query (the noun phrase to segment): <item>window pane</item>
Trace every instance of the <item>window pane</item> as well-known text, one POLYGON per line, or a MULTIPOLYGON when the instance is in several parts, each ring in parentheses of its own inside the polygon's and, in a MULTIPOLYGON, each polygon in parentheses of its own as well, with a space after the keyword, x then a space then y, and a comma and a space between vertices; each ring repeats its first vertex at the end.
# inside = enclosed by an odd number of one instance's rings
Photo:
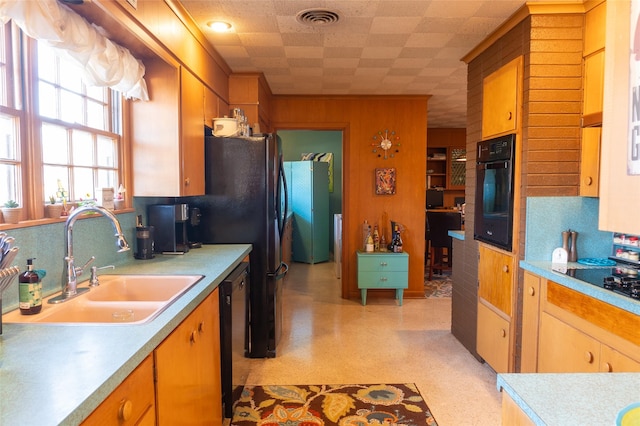
POLYGON ((40 80, 43 80, 51 83, 55 83, 56 79, 56 58, 54 54, 52 49, 45 43, 38 43, 38 76, 40 80))
POLYGON ((0 182, 4 182, 0 187, 0 200, 15 200, 19 202, 18 189, 18 172, 19 170, 17 165, 0 163, 0 182))
POLYGON ((44 192, 43 197, 46 203, 48 202, 50 196, 54 196, 58 202, 61 201, 61 197, 64 196, 59 189, 58 182, 66 192, 69 186, 68 168, 67 167, 53 166, 49 166, 45 165, 43 168, 44 178, 44 192))
POLYGON ((83 107, 83 102, 82 98, 78 95, 62 90, 60 93, 61 97, 61 101, 62 109, 60 118, 64 121, 71 123, 77 123, 82 124, 86 121, 84 120, 83 107))
POLYGON ((82 93, 82 85, 83 87, 81 76, 82 76, 82 72, 78 66, 69 59, 63 56, 61 56, 59 60, 60 74, 60 86, 66 88, 66 89, 76 93, 82 93))
POLYGON ((88 97, 101 102, 103 103, 107 101, 107 95, 106 97, 107 92, 104 87, 92 86, 87 86, 86 88, 86 92, 88 97))
POLYGON ((72 131, 72 148, 73 164, 76 165, 92 166, 94 164, 93 157, 93 140, 92 135, 85 132, 77 131, 72 131))
POLYGON ((98 172, 98 181, 96 187, 99 188, 114 188, 114 190, 117 190, 116 185, 116 177, 115 172, 111 170, 99 169, 98 172))
POLYGON ((38 109, 40 116, 51 118, 57 118, 57 97, 55 88, 51 84, 40 82, 39 87, 39 97, 40 101, 37 103, 38 109))
POLYGON ((84 168, 76 167, 74 170, 74 192, 73 194, 74 200, 87 199, 94 198, 94 188, 93 173, 92 169, 88 168, 84 168))
POLYGON ((105 113, 105 104, 101 103, 94 102, 89 100, 87 103, 87 114, 88 116, 87 121, 87 125, 90 127, 103 130, 107 130, 106 126, 105 113))
POLYGON ((67 131, 63 128, 59 126, 43 124, 41 139, 42 140, 43 162, 51 164, 68 164, 69 162, 67 131))
POLYGON ((11 116, 0 115, 0 159, 7 160, 17 160, 18 146, 16 133, 17 119, 11 116))
POLYGON ((102 136, 98 136, 97 143, 97 165, 104 167, 116 167, 116 140, 102 136))

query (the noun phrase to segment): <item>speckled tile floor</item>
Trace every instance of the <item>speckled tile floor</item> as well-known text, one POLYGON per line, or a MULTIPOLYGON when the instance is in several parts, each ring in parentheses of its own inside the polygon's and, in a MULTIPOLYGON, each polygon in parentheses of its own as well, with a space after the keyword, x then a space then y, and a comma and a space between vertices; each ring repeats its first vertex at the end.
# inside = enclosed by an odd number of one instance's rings
POLYGON ((416 383, 439 425, 500 425, 500 395, 496 388, 496 374, 487 366, 478 362, 450 333, 451 300, 447 298, 435 299, 405 299, 401 308, 393 298, 368 297, 367 306, 362 306, 359 300, 345 300, 340 297, 341 281, 335 278, 332 263, 310 265, 293 263, 285 283, 283 303, 283 334, 277 349, 277 356, 272 359, 250 359, 247 383, 256 385, 273 384, 309 384, 416 383))

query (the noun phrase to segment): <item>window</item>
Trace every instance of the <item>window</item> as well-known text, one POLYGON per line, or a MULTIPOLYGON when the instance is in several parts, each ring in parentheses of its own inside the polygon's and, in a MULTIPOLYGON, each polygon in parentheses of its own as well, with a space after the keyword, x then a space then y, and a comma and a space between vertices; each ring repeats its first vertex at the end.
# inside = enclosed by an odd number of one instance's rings
POLYGON ((63 187, 68 202, 95 197, 95 188, 117 188, 123 181, 121 168, 122 156, 122 95, 108 88, 86 86, 82 80, 82 71, 74 63, 59 56, 46 42, 38 42, 23 35, 14 24, 0 25, 0 204, 11 199, 26 207, 35 220, 42 216, 42 207, 52 196, 60 201, 59 186, 63 187))
POLYGON ((20 140, 21 140, 20 128, 22 112, 19 108, 21 103, 17 96, 20 92, 16 90, 16 83, 13 54, 11 31, 11 24, 0 25, 0 183, 0 204, 12 199, 20 203, 22 199, 21 158, 20 140))
POLYGON ((74 64, 56 55, 53 49, 45 43, 38 43, 38 91, 37 106, 42 154, 43 184, 43 200, 55 194, 61 184, 67 191, 71 200, 95 198, 95 188, 117 188, 119 184, 118 168, 120 136, 113 131, 120 128, 119 108, 114 108, 113 99, 120 100, 118 94, 107 88, 87 87, 80 78, 82 71, 74 64))

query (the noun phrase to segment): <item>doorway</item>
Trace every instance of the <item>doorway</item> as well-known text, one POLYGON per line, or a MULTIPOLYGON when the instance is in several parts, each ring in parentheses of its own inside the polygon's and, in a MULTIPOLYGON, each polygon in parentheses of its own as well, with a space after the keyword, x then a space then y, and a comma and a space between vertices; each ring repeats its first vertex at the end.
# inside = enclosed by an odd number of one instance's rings
POLYGON ((329 193, 329 244, 332 260, 336 254, 333 253, 334 241, 334 214, 342 214, 342 198, 343 176, 342 170, 343 162, 343 130, 297 130, 277 130, 277 136, 280 141, 284 161, 299 161, 303 159, 303 155, 313 153, 317 154, 326 153, 331 153, 331 163, 329 172, 331 181, 329 193))

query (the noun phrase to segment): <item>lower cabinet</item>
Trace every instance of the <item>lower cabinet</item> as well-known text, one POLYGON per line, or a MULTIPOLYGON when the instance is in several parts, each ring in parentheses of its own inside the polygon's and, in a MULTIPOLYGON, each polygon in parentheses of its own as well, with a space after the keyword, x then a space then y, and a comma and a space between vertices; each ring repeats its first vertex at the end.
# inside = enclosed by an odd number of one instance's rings
POLYGON ((599 372, 600 343, 596 340, 543 311, 540 316, 540 332, 538 364, 538 372, 543 373, 570 372, 599 372))
POLYGON ((83 423, 83 425, 208 425, 220 426, 223 422, 221 384, 219 290, 216 289, 159 345, 83 423), (154 365, 156 375, 154 389, 154 365))
POLYGON ((540 319, 540 336, 538 366, 538 372, 542 373, 565 372, 640 372, 640 363, 566 323, 542 311, 540 319))
POLYGON ((218 288, 216 289, 158 346, 154 352, 156 367, 156 393, 158 425, 190 424, 207 425, 222 425, 222 410, 220 359, 220 334, 218 288))
POLYGON ((498 373, 509 372, 510 334, 510 321, 481 301, 479 301, 477 309, 477 351, 488 364, 498 373))
POLYGON ((515 402, 506 392, 502 391, 501 422, 502 425, 517 426, 532 426, 535 424, 529 417, 515 402))
POLYGON ((82 424, 87 425, 156 425, 153 372, 153 356, 149 355, 103 402, 82 424))

